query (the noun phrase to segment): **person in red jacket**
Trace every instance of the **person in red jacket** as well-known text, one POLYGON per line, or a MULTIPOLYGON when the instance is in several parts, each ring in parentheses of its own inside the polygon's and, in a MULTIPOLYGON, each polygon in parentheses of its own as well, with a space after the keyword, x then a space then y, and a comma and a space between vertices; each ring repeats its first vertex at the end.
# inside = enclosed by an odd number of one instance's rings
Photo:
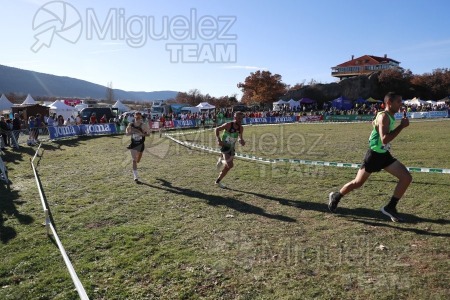
POLYGON ((101 123, 107 123, 108 119, 107 121, 107 118, 105 114, 101 117, 100 122, 101 123))
POLYGON ((89 124, 94 124, 98 123, 97 121, 96 114, 94 113, 92 113, 89 120, 89 124))

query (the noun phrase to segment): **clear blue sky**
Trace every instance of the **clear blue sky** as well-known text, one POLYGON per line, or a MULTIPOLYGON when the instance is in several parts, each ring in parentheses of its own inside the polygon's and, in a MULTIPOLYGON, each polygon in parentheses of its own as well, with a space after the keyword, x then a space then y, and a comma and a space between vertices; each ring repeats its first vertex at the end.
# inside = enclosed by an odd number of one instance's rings
POLYGON ((331 74, 331 67, 364 54, 389 57, 401 62, 400 66, 417 74, 429 73, 435 68, 450 68, 450 0, 387 0, 373 1, 359 0, 239 1, 235 0, 223 1, 143 1, 87 1, 83 0, 65 1, 71 5, 65 7, 61 1, 21 0, 0 0, 1 14, 0 20, 1 34, 0 64, 40 72, 77 78, 104 85, 111 81, 114 88, 132 91, 158 91, 163 90, 188 91, 192 89, 217 97, 236 94, 240 97, 241 93, 236 85, 252 72, 264 69, 281 75, 284 83, 292 85, 313 79, 324 84, 335 81, 331 74))

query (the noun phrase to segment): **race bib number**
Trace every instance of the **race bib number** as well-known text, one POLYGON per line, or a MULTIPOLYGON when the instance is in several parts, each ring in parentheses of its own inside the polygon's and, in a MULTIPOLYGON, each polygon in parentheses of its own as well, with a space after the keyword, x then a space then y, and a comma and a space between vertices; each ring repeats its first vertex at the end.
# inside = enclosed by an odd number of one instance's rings
POLYGON ((391 148, 391 144, 389 143, 384 145, 383 144, 382 149, 383 149, 387 151, 389 151, 391 148))
POLYGON ((132 139, 135 141, 141 141, 142 140, 142 136, 138 134, 132 134, 132 139))
POLYGON ((237 139, 230 136, 228 136, 227 138, 226 136, 225 142, 228 144, 235 144, 237 140, 237 139))

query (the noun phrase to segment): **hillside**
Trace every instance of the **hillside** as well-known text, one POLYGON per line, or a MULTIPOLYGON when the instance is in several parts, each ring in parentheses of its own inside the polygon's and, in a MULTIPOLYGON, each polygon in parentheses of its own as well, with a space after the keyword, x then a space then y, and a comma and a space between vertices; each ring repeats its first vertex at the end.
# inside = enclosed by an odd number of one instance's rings
MULTIPOLYGON (((105 98, 106 92, 106 86, 96 84, 83 80, 73 78, 42 73, 26 70, 0 65, 0 93, 9 94, 7 93, 30 94, 34 97, 66 97, 91 98, 98 99, 105 98)), ((114 89, 114 93, 115 99, 138 101, 144 101, 175 98, 178 92, 174 91, 155 91, 151 92, 137 91, 126 91, 118 89, 114 89)))

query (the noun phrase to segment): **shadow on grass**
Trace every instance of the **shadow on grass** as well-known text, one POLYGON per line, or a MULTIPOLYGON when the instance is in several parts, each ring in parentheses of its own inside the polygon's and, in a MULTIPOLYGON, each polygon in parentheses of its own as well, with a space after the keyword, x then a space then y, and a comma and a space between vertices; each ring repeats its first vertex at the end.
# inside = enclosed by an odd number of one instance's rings
POLYGON ((2 157, 2 158, 5 163, 14 164, 19 164, 21 161, 28 160, 35 154, 36 149, 35 149, 31 147, 21 147, 18 149, 7 148, 4 152, 5 153, 2 157))
POLYGON ((85 139, 86 141, 86 137, 73 137, 75 138, 70 138, 50 141, 42 144, 41 148, 45 150, 49 151, 64 150, 60 147, 64 146, 69 147, 76 147, 80 145, 85 139))
POLYGON ((17 210, 17 206, 22 204, 25 202, 19 200, 19 195, 18 191, 11 190, 3 185, 0 185, 0 194, 2 195, 0 203, 0 241, 4 244, 8 243, 11 239, 15 238, 17 234, 15 229, 9 226, 5 226, 4 223, 7 218, 11 216, 15 217, 19 222, 21 224, 27 225, 32 223, 34 220, 31 216, 22 214, 17 210))
MULTIPOLYGON (((440 237, 450 237, 450 233, 445 233, 433 232, 431 228, 426 230, 422 229, 405 227, 402 227, 390 225, 393 222, 388 223, 382 222, 373 222, 365 220, 355 218, 351 221, 355 221, 366 225, 377 227, 381 227, 390 228, 402 231, 408 232, 412 232, 416 234, 433 236, 440 237)), ((449 224, 449 221, 440 219, 438 220, 434 220, 434 223, 445 225, 443 224, 449 224)), ((414 217, 412 218, 416 218, 422 222, 428 222, 431 220, 427 219, 423 219, 410 215, 408 215, 414 217)), ((404 222, 401 224, 408 223, 412 223, 410 222, 404 222)), ((403 217, 406 214, 402 214, 403 217)), ((412 221, 409 218, 408 221, 412 221)))
MULTIPOLYGON (((392 228, 404 231, 408 231, 424 235, 448 237, 450 236, 448 233, 440 233, 414 228, 409 228, 389 225, 393 223, 378 210, 363 208, 350 209, 343 207, 339 207, 336 215, 344 217, 351 221, 354 221, 372 226, 380 226, 392 228), (382 221, 376 221, 380 219, 386 220, 386 222, 382 221)), ((248 194, 272 201, 276 201, 281 204, 290 206, 305 210, 309 210, 329 213, 327 203, 321 203, 295 200, 288 200, 270 195, 232 189, 231 190, 248 194)), ((401 216, 406 220, 400 224, 409 224, 430 223, 442 225, 446 225, 450 224, 450 220, 440 219, 428 219, 405 213, 401 213, 401 216)))
MULTIPOLYGON (((431 182, 426 182, 418 181, 413 179, 412 185, 417 185, 415 184, 424 185, 430 186, 428 185, 439 186, 446 186, 450 187, 450 182, 444 183, 431 182)), ((398 181, 394 180, 390 180, 374 179, 369 179, 372 181, 385 182, 394 183, 394 184, 398 181)), ((412 174, 414 178, 414 173, 412 173, 412 174)), ((443 174, 444 176, 446 175, 444 174, 443 174)))
POLYGON ((192 190, 192 189, 173 186, 171 183, 163 179, 157 178, 158 181, 161 182, 162 187, 160 186, 148 184, 144 182, 140 181, 139 184, 153 188, 164 190, 172 193, 179 194, 190 197, 201 199, 207 202, 208 205, 217 206, 225 206, 240 212, 248 214, 256 214, 267 218, 274 219, 285 222, 296 222, 296 220, 287 216, 270 214, 264 211, 262 208, 243 202, 231 197, 226 197, 215 195, 207 194, 197 190, 192 190))
MULTIPOLYGON (((105 137, 105 135, 94 135, 90 136, 77 136, 56 140, 48 141, 42 144, 41 149, 52 151, 60 150, 63 151, 62 146, 71 147, 76 147, 83 143, 84 142, 92 139, 97 138, 105 137)), ((109 138, 117 139, 121 139, 123 135, 108 135, 109 138)))

